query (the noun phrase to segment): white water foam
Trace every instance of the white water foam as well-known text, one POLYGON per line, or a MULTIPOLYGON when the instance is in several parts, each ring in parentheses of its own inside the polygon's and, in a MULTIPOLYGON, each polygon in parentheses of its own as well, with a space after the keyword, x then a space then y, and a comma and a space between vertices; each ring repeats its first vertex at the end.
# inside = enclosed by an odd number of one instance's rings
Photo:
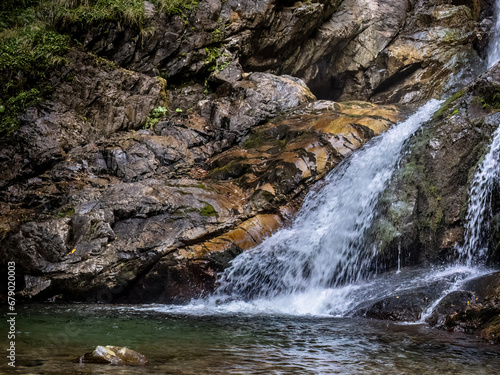
POLYGON ((254 249, 238 256, 222 276, 220 289, 213 298, 217 301, 223 301, 225 308, 238 307, 245 303, 244 309, 255 309, 280 313, 323 315, 343 315, 350 309, 357 298, 353 298, 355 291, 367 286, 363 280, 372 272, 372 265, 377 249, 366 243, 365 238, 375 216, 375 207, 379 197, 386 187, 395 169, 405 142, 421 125, 430 119, 442 102, 431 100, 413 115, 374 140, 357 152, 326 179, 326 184, 322 190, 308 195, 301 211, 291 227, 279 231, 254 249))

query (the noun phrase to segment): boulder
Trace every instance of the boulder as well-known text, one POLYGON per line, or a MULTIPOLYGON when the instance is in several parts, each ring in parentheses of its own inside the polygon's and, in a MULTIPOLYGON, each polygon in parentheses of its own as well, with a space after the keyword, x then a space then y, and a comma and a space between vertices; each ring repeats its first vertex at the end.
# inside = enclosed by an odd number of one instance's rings
POLYGON ((422 315, 429 303, 429 296, 425 293, 415 291, 417 292, 404 293, 396 296, 389 296, 375 302, 364 303, 365 307, 357 307, 355 310, 354 316, 360 316, 373 319, 397 321, 410 322, 419 321, 422 315))
POLYGON ((109 346, 98 346, 91 352, 84 354, 76 360, 81 363, 92 363, 105 364, 120 365, 139 366, 149 364, 145 356, 133 350, 123 347, 112 346, 108 345, 109 346))

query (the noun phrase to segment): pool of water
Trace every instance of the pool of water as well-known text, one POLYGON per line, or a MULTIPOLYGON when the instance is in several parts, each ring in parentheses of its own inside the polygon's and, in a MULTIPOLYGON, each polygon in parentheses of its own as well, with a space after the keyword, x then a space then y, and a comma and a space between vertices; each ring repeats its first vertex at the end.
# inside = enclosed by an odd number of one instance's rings
MULTIPOLYGON (((93 305, 78 304, 68 305, 18 305, 16 349, 16 369, 8 368, 5 358, 0 365, 0 373, 16 374, 276 374, 498 374, 500 367, 500 346, 483 343, 474 336, 431 329, 424 325, 413 325, 349 318, 234 313, 204 314, 184 314, 173 309, 156 309, 149 306, 93 305), (108 365, 74 363, 76 357, 92 350, 96 345, 109 345, 126 346, 147 356, 150 365, 142 367, 123 367, 108 365)), ((6 328, 4 320, 1 327, 6 328)))

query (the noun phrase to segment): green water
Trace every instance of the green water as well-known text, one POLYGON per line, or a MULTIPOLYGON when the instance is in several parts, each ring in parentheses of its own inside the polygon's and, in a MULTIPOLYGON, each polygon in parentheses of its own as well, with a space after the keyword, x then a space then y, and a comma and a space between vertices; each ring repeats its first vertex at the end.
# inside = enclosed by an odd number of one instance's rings
MULTIPOLYGON (((405 325, 361 319, 233 314, 196 315, 151 308, 110 305, 18 305, 16 349, 16 369, 9 368, 5 358, 0 365, 0 373, 15 374, 275 374, 498 374, 500 369, 500 346, 486 344, 469 335, 432 330, 422 325, 405 325), (98 345, 126 346, 147 356, 150 364, 143 367, 126 367, 77 363, 73 360, 98 345)), ((2 321, 2 333, 8 327, 2 321)))

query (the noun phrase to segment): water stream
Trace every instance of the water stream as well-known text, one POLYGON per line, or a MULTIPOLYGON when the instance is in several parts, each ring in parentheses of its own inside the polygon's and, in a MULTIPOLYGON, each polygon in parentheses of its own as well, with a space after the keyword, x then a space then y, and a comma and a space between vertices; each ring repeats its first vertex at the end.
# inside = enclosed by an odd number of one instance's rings
POLYGON ((487 64, 488 68, 493 66, 497 62, 500 60, 500 1, 495 1, 495 12, 494 10, 495 17, 495 24, 491 33, 490 41, 488 49, 488 53, 487 64))
POLYGON ((474 176, 469 194, 469 205, 466 220, 464 245, 459 247, 458 250, 461 262, 470 266, 484 262, 488 249, 488 240, 490 229, 490 221, 493 215, 491 208, 492 195, 495 187, 500 180, 500 126, 494 134, 493 139, 488 152, 479 166, 474 176))
MULTIPOLYGON (((377 201, 389 182, 398 163, 405 143, 419 127, 427 121, 439 107, 440 101, 432 100, 411 117, 375 139, 349 158, 327 177, 323 188, 308 195, 301 211, 291 226, 279 231, 256 248, 237 257, 223 275, 217 293, 210 298, 193 301, 185 306, 161 305, 114 306, 102 305, 30 305, 19 308, 17 332, 18 363, 15 369, 7 368, 5 360, 0 363, 0 373, 33 374, 367 374, 497 374, 500 367, 500 347, 482 343, 473 336, 432 330, 423 324, 409 325, 349 317, 360 303, 432 285, 439 298, 430 302, 421 319, 422 324, 443 296, 459 288, 467 281, 491 271, 481 266, 488 246, 485 237, 491 216, 490 203, 494 184, 500 179, 500 128, 496 132, 489 151, 478 168, 471 185, 465 244, 457 250, 460 256, 458 264, 431 268, 401 268, 399 258, 397 270, 375 276, 373 264, 378 249, 365 238, 374 218, 377 201), (76 357, 93 349, 97 345, 127 346, 146 354, 151 365, 141 368, 113 368, 109 366, 74 363, 76 357)), ((500 16, 489 47, 488 67, 500 59, 500 16)), ((500 14, 500 0, 495 11, 500 14)), ((7 329, 5 319, 0 326, 7 329)))
POLYGON ((375 207, 379 197, 386 187, 395 169, 405 142, 422 124, 428 121, 441 104, 436 100, 431 100, 405 121, 373 140, 347 160, 326 178, 325 185, 321 190, 308 195, 298 216, 290 227, 279 231, 254 249, 237 257, 222 276, 217 296, 220 301, 251 300, 255 303, 270 306, 269 300, 283 313, 283 306, 288 306, 291 313, 314 314, 341 314, 347 311, 353 301, 344 297, 344 302, 332 304, 333 299, 338 299, 356 289, 374 272, 372 263, 377 253, 377 247, 365 238, 376 213, 375 207))

